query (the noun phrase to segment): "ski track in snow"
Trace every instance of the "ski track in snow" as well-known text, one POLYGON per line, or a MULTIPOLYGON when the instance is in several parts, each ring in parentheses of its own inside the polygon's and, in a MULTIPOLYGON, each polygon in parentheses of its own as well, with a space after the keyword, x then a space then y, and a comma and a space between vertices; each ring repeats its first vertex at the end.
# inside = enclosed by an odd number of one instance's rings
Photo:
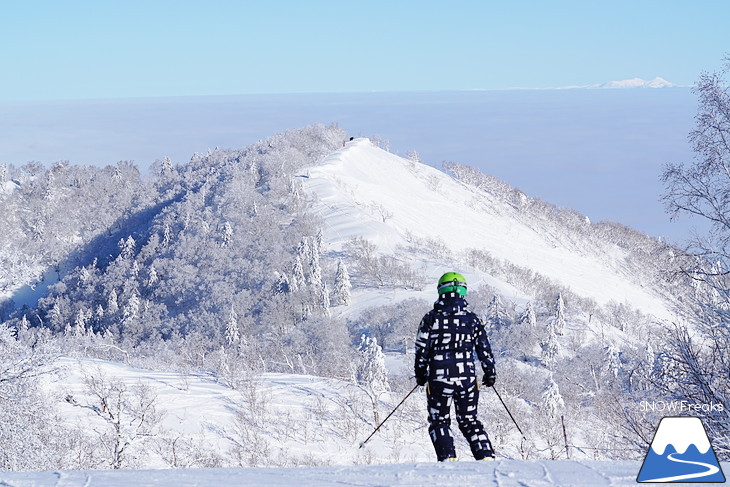
POLYGON ((91 485, 92 475, 85 472, 71 472, 57 471, 53 473, 58 477, 54 487, 88 487, 91 485))

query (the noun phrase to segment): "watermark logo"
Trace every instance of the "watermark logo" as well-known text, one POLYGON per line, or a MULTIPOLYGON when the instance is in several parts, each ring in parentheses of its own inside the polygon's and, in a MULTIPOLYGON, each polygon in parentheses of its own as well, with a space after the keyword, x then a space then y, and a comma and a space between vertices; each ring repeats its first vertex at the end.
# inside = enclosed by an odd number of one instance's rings
POLYGON ((707 404, 693 403, 685 400, 679 401, 641 401, 638 408, 643 412, 658 412, 674 414, 711 413, 721 413, 725 411, 723 403, 711 403, 707 404))
POLYGON ((674 482, 719 483, 725 482, 725 477, 723 473, 700 418, 699 417, 666 417, 661 420, 637 478, 637 482, 655 482, 659 483, 674 482))

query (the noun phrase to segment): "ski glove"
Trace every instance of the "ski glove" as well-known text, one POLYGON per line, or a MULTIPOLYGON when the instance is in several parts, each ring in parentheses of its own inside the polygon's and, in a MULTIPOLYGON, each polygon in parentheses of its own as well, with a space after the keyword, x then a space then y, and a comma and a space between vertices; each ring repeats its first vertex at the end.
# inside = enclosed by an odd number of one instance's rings
POLYGON ((422 386, 426 385, 427 381, 428 381, 426 376, 418 376, 417 375, 416 380, 418 386, 422 386))
POLYGON ((496 380, 496 373, 495 369, 494 364, 490 362, 484 368, 484 375, 482 380, 482 384, 487 387, 492 387, 496 380))

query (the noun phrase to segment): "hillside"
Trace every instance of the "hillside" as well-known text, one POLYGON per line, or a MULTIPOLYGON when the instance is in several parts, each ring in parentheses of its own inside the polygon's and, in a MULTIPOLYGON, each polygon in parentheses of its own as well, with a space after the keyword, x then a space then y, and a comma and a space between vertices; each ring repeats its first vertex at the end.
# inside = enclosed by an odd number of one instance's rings
POLYGON ((524 194, 519 205, 512 204, 493 192, 465 183, 429 166, 398 157, 376 147, 366 139, 358 139, 305 172, 304 189, 317 197, 316 212, 324 219, 328 244, 337 253, 351 239, 359 237, 372 241, 382 253, 393 254, 423 242, 438 249, 429 255, 421 255, 414 263, 422 275, 431 277, 421 282, 428 290, 422 297, 432 298, 431 281, 446 265, 467 266, 476 276, 471 281, 475 289, 484 282, 496 286, 512 299, 527 299, 529 293, 519 291, 487 269, 478 269, 478 265, 469 265, 467 255, 472 250, 488 253, 491 257, 548 277, 581 297, 593 300, 602 307, 611 302, 625 304, 661 320, 677 320, 676 303, 657 282, 648 287, 628 263, 634 256, 631 249, 624 248, 608 239, 590 238, 589 232, 600 233, 603 227, 593 230, 585 217, 578 223, 585 238, 578 242, 568 219, 561 220, 558 208, 552 208, 556 218, 551 221, 540 220, 528 208, 533 202, 524 194))
POLYGON ((592 223, 578 213, 537 200, 471 168, 450 163, 443 171, 386 152, 364 138, 345 143, 342 129, 317 125, 276 135, 244 149, 215 149, 181 164, 165 159, 154 164, 152 177, 144 178, 130 162, 101 169, 61 164, 46 170, 33 164, 8 171, 15 188, 0 195, 8 218, 0 222, 0 263, 12 272, 0 276, 0 373, 9 375, 0 385, 0 436, 10 453, 0 461, 6 469, 53 469, 331 465, 428 461, 432 456, 425 429, 423 396, 409 401, 365 450, 353 448, 412 387, 414 329, 435 298, 434 282, 444 270, 460 270, 469 282, 468 301, 484 321, 497 356, 498 388, 530 441, 523 440, 494 395, 485 393, 479 407, 500 458, 606 460, 639 460, 657 417, 638 410, 639 401, 657 398, 656 380, 663 378, 666 323, 684 318, 684 299, 695 289, 682 279, 670 279, 669 264, 682 258, 678 250, 616 223, 592 223), (122 435, 105 414, 115 392, 118 406, 134 417, 142 403, 156 412, 122 435), (122 438, 136 445, 119 452, 122 438))

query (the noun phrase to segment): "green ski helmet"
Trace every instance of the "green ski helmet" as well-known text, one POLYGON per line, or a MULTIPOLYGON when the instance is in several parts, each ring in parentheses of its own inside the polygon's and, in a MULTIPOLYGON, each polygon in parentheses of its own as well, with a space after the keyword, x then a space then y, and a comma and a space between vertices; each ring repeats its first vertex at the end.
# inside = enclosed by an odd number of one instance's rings
POLYGON ((454 272, 447 272, 441 276, 441 277, 438 281, 437 289, 439 294, 443 294, 455 292, 460 296, 465 296, 467 292, 467 284, 465 279, 461 274, 454 272))

